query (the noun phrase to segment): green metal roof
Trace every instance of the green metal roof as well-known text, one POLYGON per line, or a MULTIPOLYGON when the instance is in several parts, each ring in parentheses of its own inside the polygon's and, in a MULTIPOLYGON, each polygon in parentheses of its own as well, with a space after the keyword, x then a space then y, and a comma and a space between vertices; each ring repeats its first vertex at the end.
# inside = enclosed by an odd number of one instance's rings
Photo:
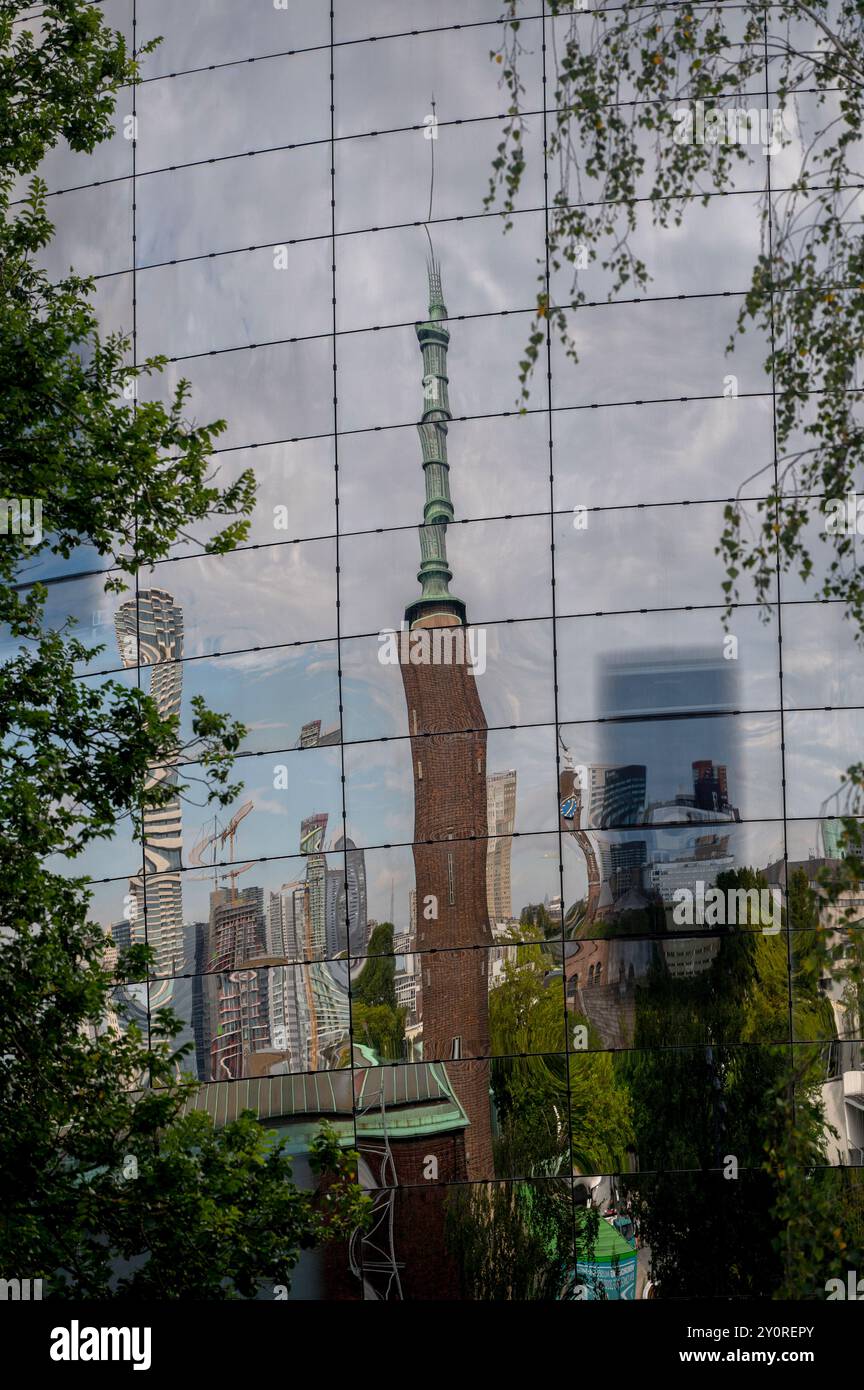
POLYGON ((187 1103, 184 1111, 201 1110, 208 1112, 218 1127, 236 1119, 243 1110, 252 1110, 261 1122, 281 1132, 292 1152, 303 1152, 324 1119, 330 1122, 342 1144, 350 1148, 358 1139, 383 1137, 385 1131, 392 1136, 407 1138, 465 1129, 468 1124, 467 1115, 455 1095, 443 1064, 411 1063, 394 1066, 283 1075, 226 1082, 205 1083, 187 1103))

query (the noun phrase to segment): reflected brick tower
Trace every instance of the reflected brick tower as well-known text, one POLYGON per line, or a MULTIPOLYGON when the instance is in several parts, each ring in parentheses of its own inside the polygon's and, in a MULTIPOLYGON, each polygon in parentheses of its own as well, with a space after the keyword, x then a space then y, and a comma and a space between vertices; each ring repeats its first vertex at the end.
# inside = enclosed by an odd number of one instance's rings
POLYGON ((415 811, 413 852, 417 895, 417 945, 421 972, 423 1059, 444 1061, 455 1092, 467 1114, 466 1159, 469 1179, 493 1177, 489 1084, 488 947, 491 943, 486 894, 487 821, 486 724, 467 647, 465 603, 449 593, 450 572, 446 551, 446 526, 454 518, 449 489, 446 441, 450 415, 447 386, 448 333, 438 265, 429 265, 429 319, 416 327, 423 356, 424 410, 419 428, 426 493, 421 536, 420 597, 406 608, 406 623, 411 635, 400 656, 411 738, 415 811))

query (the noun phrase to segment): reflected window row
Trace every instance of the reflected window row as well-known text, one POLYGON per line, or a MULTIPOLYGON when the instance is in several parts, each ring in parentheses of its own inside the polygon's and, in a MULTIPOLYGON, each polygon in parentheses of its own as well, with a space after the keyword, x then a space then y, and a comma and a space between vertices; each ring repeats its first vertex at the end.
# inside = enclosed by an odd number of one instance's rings
MULTIPOLYGON (((329 51, 319 51, 290 63, 296 85, 285 109, 284 66, 277 61, 246 63, 219 72, 203 71, 168 82, 142 81, 135 90, 137 167, 135 177, 143 182, 162 175, 255 157, 269 161, 286 153, 331 147, 329 76, 321 84, 320 75, 329 73, 329 51), (235 113, 229 124, 224 112, 227 100, 235 113)), ((339 227, 363 226, 372 207, 408 207, 406 190, 386 189, 378 174, 363 200, 347 166, 362 145, 381 151, 406 169, 412 160, 426 164, 431 131, 443 154, 456 165, 464 151, 479 175, 456 202, 451 189, 436 212, 480 212, 499 143, 507 132, 509 98, 497 93, 484 102, 449 107, 436 91, 436 110, 413 82, 411 99, 376 122, 367 102, 355 122, 345 117, 346 106, 337 81, 335 92, 336 131, 332 141, 343 204, 339 227), (481 145, 471 158, 469 141, 481 145)), ((59 148, 47 156, 45 171, 51 197, 132 177, 130 153, 134 142, 121 117, 132 109, 132 88, 121 91, 114 133, 90 158, 59 148)), ((542 95, 522 101, 522 143, 528 159, 516 206, 543 206, 542 95)), ((762 145, 754 144, 730 167, 728 185, 718 196, 756 190, 765 184, 766 160, 762 145)), ((598 176, 583 176, 581 201, 596 204, 618 201, 598 176)), ((650 197, 650 177, 638 172, 634 194, 641 200, 650 197)), ((646 131, 637 127, 633 137, 637 148, 647 155, 652 147, 646 131)), ((634 104, 621 102, 614 109, 626 113, 634 104)), ((764 87, 753 103, 764 106, 764 87)), ((545 118, 555 117, 555 108, 548 107, 545 118)))
MULTIPOLYGON (((691 975, 690 952, 707 970, 715 959, 723 933, 776 939, 790 931, 802 951, 814 932, 842 933, 864 915, 864 871, 850 872, 863 847, 849 840, 839 819, 807 823, 736 824, 718 821, 620 831, 569 830, 564 834, 511 835, 517 779, 513 770, 489 779, 489 831, 483 839, 447 839, 379 848, 365 847, 343 833, 328 837, 327 813, 308 814, 299 824, 299 856, 263 860, 237 857, 246 847, 240 826, 255 810, 249 800, 226 823, 213 816, 181 860, 180 806, 176 803, 146 816, 144 845, 130 844, 129 876, 94 884, 91 913, 119 950, 145 940, 156 951, 155 973, 167 978, 249 965, 348 961, 360 969, 369 958, 382 958, 391 974, 396 955, 426 957, 458 950, 472 972, 471 952, 489 956, 489 979, 519 959, 522 946, 545 976, 607 983, 637 980, 661 967, 660 948, 671 973, 691 975), (194 928, 197 943, 194 952, 186 934, 194 928)), ((113 868, 123 862, 114 845, 113 868)))
MULTIPOLYGON (((135 174, 136 244, 130 240, 132 173, 53 192, 57 237, 49 256, 64 255, 97 276, 136 268, 149 276, 206 261, 212 275, 219 271, 218 261, 239 262, 222 272, 224 295, 241 276, 250 288, 270 271, 267 288, 277 296, 302 269, 317 270, 315 248, 333 238, 329 197, 330 150, 323 144, 246 155, 135 174), (89 240, 80 224, 89 223, 89 240)), ((394 306, 409 302, 400 295, 401 253, 416 241, 418 201, 426 166, 405 137, 379 137, 352 153, 337 147, 336 249, 340 278, 337 308, 338 328, 343 331, 394 321, 394 306), (385 296, 360 282, 383 257, 398 271, 385 296), (384 179, 383 168, 397 162, 404 177, 384 179)), ((529 177, 513 211, 513 229, 504 236, 499 215, 483 211, 480 199, 499 127, 478 137, 467 130, 457 138, 467 146, 452 153, 461 175, 456 189, 446 184, 429 226, 444 252, 454 245, 465 263, 487 259, 498 283, 497 306, 514 309, 531 303, 536 295, 536 245, 527 264, 518 251, 534 238, 543 212, 542 190, 529 177)), ((748 187, 693 202, 687 211, 687 240, 670 249, 656 228, 640 225, 631 235, 631 244, 652 268, 647 298, 725 291, 741 292, 748 284, 758 243, 760 183, 757 179, 748 187), (736 232, 733 245, 722 242, 730 223, 736 232)), ((489 307, 489 284, 465 276, 454 252, 451 306, 463 314, 489 307)), ((609 287, 601 271, 591 264, 580 269, 578 283, 587 300, 603 304, 632 297, 622 292, 607 300, 609 287)), ((552 274, 552 298, 567 305, 573 296, 573 271, 562 269, 552 274)), ((175 274, 179 288, 193 298, 195 278, 175 274)), ((778 210, 788 191, 777 187, 773 193, 778 210)))
MULTIPOLYGON (((864 712, 860 708, 738 714, 702 713, 673 717, 647 715, 593 723, 486 728, 463 724, 463 732, 428 732, 338 745, 338 726, 327 728, 317 715, 292 731, 294 746, 279 752, 244 755, 234 768, 250 813, 236 854, 223 844, 217 862, 248 856, 280 857, 297 852, 297 829, 309 814, 325 813, 363 847, 487 838, 495 778, 509 780, 513 791, 504 834, 563 831, 566 841, 581 844, 580 836, 612 831, 660 843, 665 838, 737 842, 749 825, 839 817, 861 814, 860 792, 846 780, 850 751, 860 740, 864 712), (474 761, 460 781, 470 798, 470 819, 427 820, 446 800, 448 769, 469 755, 474 761)), ((153 781, 167 777, 176 786, 173 840, 178 855, 191 852, 209 784, 204 766, 177 761, 152 771, 153 781)), ((98 841, 71 866, 98 879, 134 869, 141 855, 130 830, 121 827, 109 847, 98 841)), ((157 667, 151 692, 157 700, 178 697, 181 666, 157 667)), ((763 853, 757 860, 736 850, 737 863, 767 863, 763 853)), ((249 706, 228 708, 230 716, 249 718, 249 706)), ((225 706, 205 690, 204 697, 219 710, 225 706)))
MULTIPOLYGON (((782 932, 780 903, 763 890, 707 890, 705 916, 763 918, 762 932, 674 927, 661 937, 522 941, 519 929, 500 933, 497 946, 451 950, 431 948, 421 920, 413 933, 400 933, 399 951, 393 955, 347 956, 275 965, 289 938, 306 937, 288 951, 313 951, 316 926, 326 933, 325 911, 316 923, 313 879, 311 911, 303 911, 299 885, 285 885, 279 902, 267 905, 250 889, 212 902, 209 921, 184 932, 185 958, 167 959, 178 943, 152 925, 147 933, 162 970, 173 963, 177 972, 124 983, 116 992, 137 1017, 169 1005, 194 1031, 203 1027, 207 1052, 218 1055, 222 1038, 237 1062, 213 1064, 201 1080, 333 1069, 347 1066, 420 1060, 438 1062, 527 1057, 550 1051, 605 1052, 787 1043, 791 1041, 824 1043, 828 1069, 846 1066, 847 1054, 861 1059, 864 953, 864 931, 844 929, 823 952, 814 929, 782 932), (201 965, 202 970, 187 974, 178 967, 201 965)), ((109 962, 117 951, 121 973, 124 930, 118 925, 106 950, 109 962)), ((397 934, 388 926, 374 929, 369 945, 393 943, 397 934)))
MULTIPOLYGON (((455 650, 456 638, 403 636, 404 613, 414 597, 417 571, 425 548, 444 548, 466 616, 460 641, 479 681, 490 659, 509 644, 503 628, 512 623, 523 633, 536 622, 538 635, 551 633, 553 561, 558 612, 564 617, 606 617, 704 609, 706 641, 722 652, 722 585, 727 571, 715 552, 724 524, 724 502, 586 510, 578 502, 571 513, 539 514, 438 526, 407 526, 391 531, 368 531, 245 547, 223 556, 192 554, 159 563, 139 575, 137 605, 142 614, 158 603, 176 609, 183 640, 165 653, 143 633, 128 661, 111 633, 137 606, 133 588, 106 594, 104 573, 52 575, 49 560, 21 564, 21 581, 55 580, 46 587, 45 621, 58 627, 73 617, 83 641, 102 648, 78 664, 78 674, 90 674, 184 657, 218 656, 340 639, 367 638, 383 680, 401 661, 404 646, 415 664, 423 664, 424 643, 436 652, 455 650), (626 554, 626 564, 609 566, 609 555, 626 554)), ((813 599, 813 591, 793 577, 780 583, 784 599, 813 599)), ((749 633, 754 605, 746 603, 734 613, 749 633)), ((816 552, 814 568, 817 583, 829 557, 816 552)), ((776 585, 766 594, 767 614, 775 612, 776 585)), ((273 508, 276 522, 288 514, 291 501, 273 508)), ((86 552, 76 562, 88 564, 86 552)))
MULTIPOLYGON (((589 935, 592 923, 623 914, 632 934, 657 930, 650 903, 673 905, 675 892, 713 886, 718 875, 750 870, 782 888, 784 855, 817 887, 821 871, 859 852, 855 839, 848 839, 841 816, 736 822, 720 814, 626 829, 584 829, 570 813, 577 798, 563 773, 562 801, 552 809, 562 822, 560 838, 554 827, 512 832, 518 813, 511 804, 519 773, 513 768, 490 775, 488 830, 471 838, 412 838, 412 821, 406 821, 404 839, 385 841, 363 836, 348 818, 343 841, 340 803, 329 813, 323 797, 303 797, 296 819, 279 810, 276 799, 267 807, 258 806, 247 783, 237 802, 220 816, 178 800, 172 808, 171 867, 158 865, 156 828, 149 833, 152 852, 121 830, 108 845, 90 846, 75 860, 51 860, 50 870, 68 876, 89 875, 101 895, 99 917, 106 927, 121 917, 125 878, 145 874, 150 883, 175 876, 186 917, 206 918, 208 892, 228 880, 228 871, 247 866, 269 894, 305 872, 303 839, 310 826, 321 829, 320 852, 328 864, 339 869, 347 852, 355 849, 368 864, 369 916, 373 921, 392 921, 394 909, 403 921, 416 886, 415 848, 441 855, 446 866, 448 847, 476 846, 480 861, 471 868, 485 882, 495 863, 503 876, 502 897, 488 899, 489 920, 511 926, 533 921, 539 906, 559 921, 582 922, 589 935), (227 831, 241 810, 247 825, 235 827, 234 844, 227 831)), ((851 824, 863 824, 860 813, 851 824)))

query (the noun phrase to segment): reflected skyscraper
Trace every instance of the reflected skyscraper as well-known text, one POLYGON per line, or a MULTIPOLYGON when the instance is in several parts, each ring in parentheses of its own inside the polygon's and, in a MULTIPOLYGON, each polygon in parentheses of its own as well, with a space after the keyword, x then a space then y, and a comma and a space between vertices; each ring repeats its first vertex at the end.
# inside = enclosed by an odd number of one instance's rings
MULTIPOLYGON (((733 799, 739 773, 734 721, 729 717, 737 707, 736 666, 713 649, 643 650, 605 658, 598 676, 599 706, 605 720, 605 760, 602 802, 592 802, 592 822, 601 830, 636 828, 631 833, 598 835, 602 868, 601 915, 616 919, 623 912, 652 906, 667 915, 678 890, 713 887, 720 873, 735 868, 734 832, 723 827, 741 820, 733 799)), ((690 974, 707 967, 717 950, 716 939, 695 943, 685 940, 663 942, 667 967, 672 974, 690 974)))
POLYGON ((357 848, 351 839, 340 835, 335 840, 333 848, 336 855, 344 852, 345 858, 344 876, 341 880, 339 901, 337 907, 337 920, 339 927, 334 943, 337 954, 348 950, 352 956, 359 954, 365 946, 367 921, 367 892, 365 858, 363 850, 357 848))
MULTIPOLYGON (((154 972, 158 979, 150 986, 151 1007, 166 1003, 172 993, 172 975, 180 969, 184 953, 181 875, 182 825, 179 792, 158 807, 147 808, 143 818, 143 847, 144 873, 134 875, 128 883, 135 908, 131 940, 142 941, 146 938, 155 953, 154 972)), ((114 619, 117 640, 124 667, 150 667, 150 694, 162 719, 180 714, 182 685, 183 615, 170 593, 153 587, 121 605, 114 619)), ((178 779, 176 768, 169 763, 152 770, 146 786, 176 786, 178 779)))
POLYGON ((328 819, 326 812, 304 818, 301 824, 300 850, 306 856, 305 911, 303 958, 309 963, 297 973, 294 988, 305 1051, 304 1066, 311 1070, 337 1064, 339 1049, 349 1038, 350 1014, 347 965, 329 958, 335 950, 344 950, 344 915, 340 932, 339 910, 345 894, 344 872, 341 867, 330 868, 323 848, 328 819))
POLYGON ((306 935, 304 953, 307 959, 321 958, 326 954, 327 938, 327 907, 328 869, 323 847, 328 818, 326 812, 304 818, 301 825, 300 852, 307 857, 306 875, 307 891, 306 935))

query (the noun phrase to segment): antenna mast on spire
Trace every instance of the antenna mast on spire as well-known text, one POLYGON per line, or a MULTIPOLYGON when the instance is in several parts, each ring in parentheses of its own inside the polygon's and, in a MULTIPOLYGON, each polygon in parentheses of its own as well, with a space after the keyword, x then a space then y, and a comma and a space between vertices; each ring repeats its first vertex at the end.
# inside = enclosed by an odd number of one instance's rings
POLYGON ((437 140, 437 122, 435 98, 433 93, 431 100, 432 121, 427 127, 430 146, 430 177, 429 204, 426 222, 424 226, 429 243, 431 257, 430 276, 435 265, 434 247, 429 229, 429 224, 432 220, 434 189, 435 170, 434 151, 437 140))

